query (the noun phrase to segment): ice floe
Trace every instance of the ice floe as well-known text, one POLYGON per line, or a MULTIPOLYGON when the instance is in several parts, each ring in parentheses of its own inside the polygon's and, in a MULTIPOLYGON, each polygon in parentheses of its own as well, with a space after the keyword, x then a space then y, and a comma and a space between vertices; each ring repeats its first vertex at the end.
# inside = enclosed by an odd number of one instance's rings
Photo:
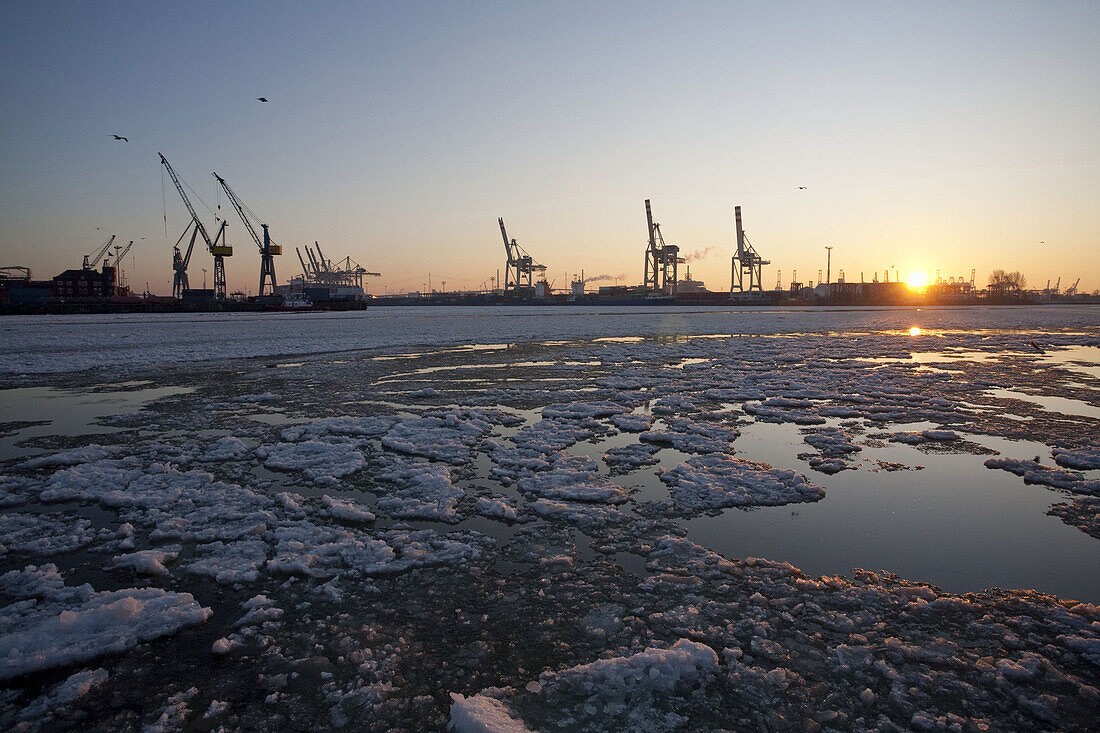
POLYGON ((723 454, 712 454, 692 458, 672 469, 660 473, 661 480, 668 485, 674 506, 680 511, 705 512, 730 507, 764 506, 817 501, 825 496, 825 490, 811 483, 802 475, 790 469, 775 469, 767 464, 736 458, 723 454))
POLYGON ((419 460, 395 459, 377 475, 395 489, 391 490, 386 486, 378 486, 380 497, 375 508, 380 512, 396 517, 431 519, 451 523, 457 522, 461 518, 457 512, 458 501, 464 496, 464 492, 452 483, 450 469, 446 465, 419 460))
POLYGON ((198 604, 190 593, 175 593, 156 588, 132 588, 118 591, 93 593, 83 602, 59 611, 46 609, 23 618, 0 637, 0 681, 37 671, 86 661, 105 654, 123 651, 146 641, 174 633, 183 627, 206 621, 213 611, 198 604))

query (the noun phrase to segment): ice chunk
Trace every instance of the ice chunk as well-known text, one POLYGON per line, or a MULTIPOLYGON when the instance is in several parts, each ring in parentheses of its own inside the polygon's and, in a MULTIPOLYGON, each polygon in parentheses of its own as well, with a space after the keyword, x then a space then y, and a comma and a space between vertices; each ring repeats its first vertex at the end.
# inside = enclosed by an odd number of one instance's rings
POLYGON ((217 541, 196 546, 194 560, 185 566, 186 571, 192 574, 209 576, 219 583, 227 585, 254 581, 258 578, 260 569, 264 566, 270 549, 267 543, 258 539, 230 542, 217 541))
POLYGON ((510 505, 507 501, 501 498, 493 497, 489 498, 485 497, 479 497, 475 504, 475 511, 484 516, 502 519, 508 521, 515 521, 517 518, 517 513, 515 507, 510 505))
POLYGON ((457 465, 468 463, 471 459, 471 450, 492 428, 491 422, 477 417, 464 418, 463 414, 454 410, 422 417, 406 419, 398 423, 381 438, 383 446, 397 452, 421 456, 457 465))
POLYGON ((242 458, 249 452, 245 443, 236 437, 228 436, 219 439, 210 444, 196 460, 207 462, 227 461, 242 458))
POLYGON ((679 451, 689 453, 708 453, 725 452, 729 450, 729 443, 739 436, 739 430, 712 422, 694 421, 682 418, 671 421, 669 430, 665 431, 652 430, 641 433, 639 439, 644 442, 671 446, 679 451))
POLYGON ((377 510, 398 517, 416 517, 454 523, 461 519, 456 510, 457 504, 464 494, 463 490, 453 485, 449 468, 443 464, 399 459, 379 473, 379 477, 396 485, 396 489, 392 494, 380 486, 376 489, 381 496, 376 506, 377 510))
POLYGON ((283 440, 290 442, 297 441, 304 436, 315 439, 328 435, 363 437, 378 437, 390 430, 396 422, 396 418, 388 416, 358 417, 351 417, 345 416, 322 419, 308 424, 290 427, 283 430, 281 434, 283 440))
POLYGON ((590 458, 583 456, 563 456, 556 460, 552 469, 542 473, 520 479, 518 486, 523 491, 533 493, 545 498, 607 503, 622 503, 630 498, 623 488, 606 478, 597 475, 597 465, 590 458))
POLYGON ((605 401, 599 402, 557 403, 549 405, 542 410, 542 417, 551 419, 555 418, 571 420, 580 420, 605 417, 630 412, 629 408, 617 403, 605 401))
POLYGON ((38 698, 22 710, 19 715, 19 719, 23 721, 40 721, 56 709, 64 706, 84 696, 107 680, 109 676, 108 672, 102 668, 92 670, 85 670, 75 673, 57 685, 46 694, 38 698))
POLYGON ((808 460, 810 467, 825 474, 832 475, 844 470, 853 470, 857 468, 841 458, 829 458, 818 456, 810 456, 808 460))
POLYGON ((364 467, 366 463, 364 456, 356 446, 346 443, 333 443, 314 440, 308 440, 300 443, 280 443, 260 449, 256 453, 266 458, 265 465, 271 468, 302 471, 310 479, 318 483, 327 484, 335 483, 335 479, 352 473, 364 467))
POLYGON ((624 472, 631 471, 646 465, 653 465, 659 462, 656 456, 659 447, 655 445, 639 444, 611 448, 605 452, 603 458, 606 464, 617 472, 624 472))
POLYGON ((826 427, 805 435, 803 440, 827 456, 837 456, 862 451, 861 447, 853 443, 850 435, 841 429, 834 427, 826 427))
POLYGON ((888 438, 889 442, 898 442, 913 445, 921 444, 927 441, 954 441, 959 439, 958 434, 953 431, 947 430, 925 430, 921 431, 903 431, 890 434, 888 438))
POLYGON ((1023 477, 1025 484, 1041 484, 1069 490, 1078 493, 1085 494, 1100 495, 1100 480, 1084 478, 1081 474, 1063 469, 1044 466, 1033 461, 1007 458, 992 458, 986 460, 984 464, 987 468, 1005 470, 1023 477))
POLYGON ((366 509, 349 501, 341 501, 326 494, 322 496, 321 502, 329 516, 347 521, 359 523, 369 523, 375 520, 375 515, 366 509))
POLYGON ((448 729, 461 733, 532 733, 520 720, 513 717, 501 701, 485 695, 474 695, 467 697, 457 693, 451 693, 452 702, 448 729))
POLYGON ((0 557, 10 553, 16 553, 36 555, 50 555, 73 551, 86 546, 95 540, 96 534, 90 520, 70 515, 48 515, 14 512, 0 515, 0 557))
POLYGON ((113 557, 114 564, 108 567, 115 568, 130 568, 140 574, 159 576, 167 576, 169 572, 164 563, 175 560, 182 548, 177 545, 153 549, 149 549, 113 557))
POLYGON ((669 486, 674 504, 681 510, 694 511, 706 511, 735 506, 780 505, 789 503, 818 501, 825 496, 824 489, 809 482, 803 475, 788 469, 776 469, 766 464, 732 457, 724 454, 713 454, 692 458, 673 469, 661 473, 660 479, 669 486))
POLYGON ((212 610, 199 605, 190 593, 168 592, 158 588, 133 588, 118 591, 95 593, 85 602, 58 614, 45 611, 26 618, 20 626, 0 637, 0 681, 43 670, 86 661, 101 655, 130 649, 143 642, 174 633, 182 627, 206 621, 212 614, 212 610))
POLYGON ((113 452, 110 448, 95 444, 74 448, 48 455, 41 456, 24 461, 21 466, 27 468, 38 468, 52 466, 68 466, 91 462, 105 458, 113 452))
POLYGON ((1100 469, 1100 444, 1095 444, 1072 449, 1064 449, 1056 448, 1051 451, 1052 456, 1057 464, 1071 469, 1085 470, 1100 469))
POLYGON ((649 429, 654 421, 651 415, 636 413, 614 414, 610 420, 617 428, 625 432, 642 432, 649 429))

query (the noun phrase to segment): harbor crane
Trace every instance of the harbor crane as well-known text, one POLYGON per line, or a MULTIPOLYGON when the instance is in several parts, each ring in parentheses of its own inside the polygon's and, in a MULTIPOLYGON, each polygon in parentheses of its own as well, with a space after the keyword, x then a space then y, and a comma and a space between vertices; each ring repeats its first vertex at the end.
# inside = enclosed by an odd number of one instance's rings
POLYGON ((1080 277, 1078 277, 1072 286, 1068 287, 1065 291, 1065 295, 1071 297, 1077 295, 1078 291, 1078 286, 1080 281, 1080 277))
POLYGON ((381 273, 369 271, 348 257, 335 263, 324 257, 319 243, 315 242, 313 248, 305 244, 307 258, 303 258, 300 248, 294 247, 303 270, 303 285, 322 286, 331 288, 350 287, 363 288, 363 277, 381 277, 381 273))
POLYGON ((735 208, 735 225, 737 241, 737 250, 735 255, 732 259, 731 295, 735 292, 755 292, 762 293, 761 273, 763 265, 771 264, 771 261, 763 260, 746 237, 742 225, 741 208, 738 204, 735 208), (746 289, 744 279, 748 275, 748 284, 746 289))
POLYGON ((546 273, 546 266, 536 263, 530 255, 521 247, 514 238, 510 240, 507 234, 504 221, 501 216, 498 221, 506 250, 507 259, 505 281, 505 291, 516 291, 522 289, 529 289, 533 288, 532 277, 533 272, 546 273))
POLYGON ((645 205, 648 229, 648 246, 646 251, 644 287, 653 292, 660 292, 667 295, 675 295, 678 281, 677 265, 685 261, 679 257, 679 246, 665 243, 659 224, 653 221, 650 199, 645 199, 645 205))
POLYGON ((233 255, 232 246, 225 241, 226 222, 224 218, 213 240, 211 239, 190 201, 176 173, 164 156, 158 153, 161 162, 169 174, 184 204, 192 218, 192 223, 187 226, 194 228, 186 254, 182 256, 178 246, 188 232, 186 228, 174 247, 173 264, 174 273, 173 288, 173 296, 181 297, 184 291, 188 289, 187 273, 186 272, 197 235, 201 235, 214 259, 214 295, 216 299, 226 299, 226 287, 224 257, 233 255))
POLYGON ((225 192, 229 200, 233 205, 258 248, 261 255, 259 295, 275 295, 276 279, 273 255, 282 255, 282 247, 271 240, 267 224, 260 223, 263 233, 262 240, 257 231, 251 219, 260 220, 257 216, 241 202, 235 193, 229 186, 226 181, 215 172, 214 176, 225 192))
POLYGON ((98 252, 93 259, 89 254, 84 254, 83 267, 84 270, 90 270, 94 268, 101 258, 103 258, 113 243, 117 235, 111 235, 111 236, 98 252))

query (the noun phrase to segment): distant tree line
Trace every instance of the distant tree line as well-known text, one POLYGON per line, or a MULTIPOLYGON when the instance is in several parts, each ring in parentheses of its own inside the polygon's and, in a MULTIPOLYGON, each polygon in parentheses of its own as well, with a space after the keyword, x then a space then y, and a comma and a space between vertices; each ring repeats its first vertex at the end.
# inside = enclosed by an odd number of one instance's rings
POLYGON ((1008 272, 1001 269, 996 269, 991 272, 988 279, 988 285, 991 290, 1004 291, 1020 291, 1026 287, 1026 278, 1021 272, 1017 271, 1008 272))

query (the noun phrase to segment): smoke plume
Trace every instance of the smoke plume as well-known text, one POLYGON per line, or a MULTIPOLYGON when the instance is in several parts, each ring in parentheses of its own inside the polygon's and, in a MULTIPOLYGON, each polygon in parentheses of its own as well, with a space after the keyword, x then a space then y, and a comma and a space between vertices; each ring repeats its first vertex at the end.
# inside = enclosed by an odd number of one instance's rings
POLYGON ((684 262, 687 263, 704 259, 715 248, 713 245, 702 250, 696 250, 684 256, 684 262))

